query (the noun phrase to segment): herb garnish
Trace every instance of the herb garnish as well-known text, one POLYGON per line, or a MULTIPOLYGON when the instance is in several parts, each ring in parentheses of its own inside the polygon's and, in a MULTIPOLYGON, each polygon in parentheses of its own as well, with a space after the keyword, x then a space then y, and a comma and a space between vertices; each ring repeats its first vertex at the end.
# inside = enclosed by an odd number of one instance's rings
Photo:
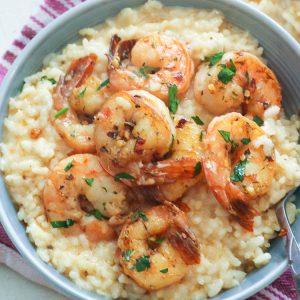
POLYGON ((171 84, 173 85, 168 85, 168 92, 169 108, 172 113, 175 114, 177 111, 179 103, 179 101, 176 97, 178 89, 176 85, 177 84, 171 84))
POLYGON ((94 182, 94 178, 84 178, 84 179, 87 184, 87 185, 92 186, 93 182, 94 182))
POLYGON ((145 270, 150 268, 150 260, 149 262, 150 256, 144 256, 139 258, 131 269, 133 270, 135 268, 137 272, 141 272, 145 270))
POLYGON ((242 182, 244 180, 245 170, 246 165, 248 162, 246 157, 245 160, 240 161, 236 166, 235 164, 233 175, 229 178, 234 182, 242 182))
POLYGON ((165 239, 165 237, 161 237, 154 240, 154 242, 158 244, 161 244, 165 239))
POLYGON ((135 71, 132 72, 138 76, 138 77, 142 77, 143 75, 141 72, 133 70, 135 71))
POLYGON ((57 118, 62 115, 66 113, 69 109, 68 107, 65 107, 61 109, 54 115, 54 118, 57 118))
POLYGON ((130 261, 130 259, 134 251, 135 250, 129 249, 127 250, 122 253, 123 260, 126 261, 130 261))
POLYGON ((144 221, 148 221, 148 219, 145 213, 143 212, 137 212, 131 217, 131 221, 135 222, 136 221, 139 219, 142 219, 144 221))
POLYGON ((107 79, 102 82, 101 83, 96 90, 97 91, 98 91, 104 87, 109 84, 110 80, 108 79, 107 79))
POLYGON ((169 149, 169 151, 171 151, 173 147, 174 143, 174 136, 172 133, 172 138, 171 143, 169 149))
POLYGON ((238 145, 238 144, 233 141, 230 137, 230 133, 226 131, 222 130, 218 130, 218 131, 221 135, 225 141, 226 142, 231 144, 233 149, 234 149, 239 146, 238 145))
POLYGON ((23 81, 20 88, 19 92, 22 93, 23 90, 25 85, 25 81, 23 81))
POLYGON ((94 216, 96 219, 101 220, 107 220, 110 218, 102 214, 100 210, 96 209, 97 210, 93 210, 87 213, 86 216, 94 216))
POLYGON ((159 67, 154 67, 144 66, 139 69, 139 71, 134 71, 135 74, 140 77, 144 76, 145 78, 149 78, 149 74, 152 74, 160 69, 159 67))
POLYGON ((209 62, 209 67, 213 66, 214 65, 222 59, 222 58, 225 53, 226 52, 218 52, 220 53, 216 53, 210 56, 205 58, 205 61, 208 62, 209 62))
POLYGON ((229 83, 235 75, 236 73, 236 68, 231 58, 230 60, 230 64, 229 69, 225 64, 221 64, 222 69, 219 73, 218 75, 218 79, 225 84, 229 83))
POLYGON ((160 272, 163 273, 167 273, 168 272, 168 268, 164 268, 166 269, 161 269, 160 272))
POLYGON ((201 162, 197 162, 195 166, 194 167, 194 176, 192 177, 194 177, 198 176, 201 172, 202 167, 201 162))
POLYGON ((108 191, 106 187, 102 187, 102 188, 106 193, 108 191))
POLYGON ((152 236, 154 237, 149 237, 148 240, 149 242, 157 244, 161 244, 165 239, 165 237, 158 237, 152 236))
POLYGON ((259 117, 258 116, 254 116, 253 119, 254 122, 259 126, 263 126, 264 125, 264 121, 259 117))
POLYGON ((127 173, 123 172, 121 173, 119 173, 114 176, 115 180, 116 181, 120 181, 120 179, 125 179, 132 180, 136 179, 131 175, 127 173))
POLYGON ((74 165, 72 160, 71 162, 68 163, 64 169, 65 172, 69 171, 74 165))
POLYGON ((199 138, 201 142, 203 138, 203 131, 201 131, 200 134, 200 138, 199 138))
POLYGON ((78 97, 82 98, 83 97, 85 93, 87 88, 85 87, 78 95, 78 97))
POLYGON ((250 139, 248 138, 243 138, 242 140, 241 138, 241 142, 246 145, 250 143, 250 139))
POLYGON ((249 86, 250 82, 250 77, 248 71, 246 71, 245 76, 247 80, 247 83, 249 86))
POLYGON ((198 125, 204 125, 204 122, 197 116, 193 116, 190 118, 192 118, 194 122, 198 125))
POLYGON ((75 223, 74 220, 70 219, 66 219, 68 220, 58 221, 52 221, 50 222, 53 228, 67 228, 71 226, 75 223))
POLYGON ((46 80, 50 81, 53 85, 57 83, 57 81, 55 79, 51 78, 49 78, 45 75, 41 77, 41 80, 46 80))

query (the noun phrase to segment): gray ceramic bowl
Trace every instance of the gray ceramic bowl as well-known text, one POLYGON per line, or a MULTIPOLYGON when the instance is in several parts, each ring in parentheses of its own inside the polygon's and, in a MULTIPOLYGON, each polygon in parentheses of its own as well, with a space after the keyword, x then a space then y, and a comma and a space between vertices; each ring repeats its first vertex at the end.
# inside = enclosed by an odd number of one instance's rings
MULTIPOLYGON (((284 30, 265 15, 244 3, 237 0, 162 0, 165 5, 178 5, 210 9, 217 9, 223 11, 229 21, 245 30, 249 31, 258 39, 265 50, 264 55, 270 66, 276 73, 282 85, 284 98, 284 107, 287 114, 297 113, 300 106, 300 48, 297 42, 284 30)), ((142 4, 145 0, 89 0, 61 16, 35 37, 17 59, 2 84, 0 94, 0 128, 2 134, 3 121, 7 113, 7 106, 9 97, 17 94, 22 82, 23 78, 36 72, 40 69, 43 58, 49 53, 58 51, 67 44, 79 38, 77 33, 81 28, 95 25, 102 22, 109 17, 116 15, 123 8, 129 6, 133 7, 142 4)), ((7 233, 19 251, 31 264, 43 276, 60 292, 73 299, 105 299, 105 297, 88 292, 79 288, 49 265, 44 263, 38 256, 33 246, 27 237, 24 226, 18 221, 16 212, 2 178, 0 182, 1 199, 0 204, 0 213, 1 221, 7 233)), ((236 299, 240 300, 249 297, 275 280, 286 268, 288 263, 284 253, 283 239, 273 240, 270 250, 272 258, 268 265, 249 274, 240 286, 224 292, 215 298, 219 299, 236 299)), ((299 219, 296 223, 300 223, 299 219)))

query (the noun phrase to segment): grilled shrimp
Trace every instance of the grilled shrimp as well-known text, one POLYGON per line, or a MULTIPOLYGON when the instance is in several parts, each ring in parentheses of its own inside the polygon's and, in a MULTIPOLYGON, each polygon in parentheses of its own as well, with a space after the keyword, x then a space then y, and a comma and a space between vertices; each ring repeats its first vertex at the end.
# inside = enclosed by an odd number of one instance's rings
POLYGON ((209 112, 216 115, 220 115, 232 111, 236 111, 242 108, 242 113, 253 117, 257 116, 263 120, 265 110, 272 106, 281 107, 281 102, 282 98, 280 85, 274 73, 262 62, 255 56, 247 52, 242 51, 238 52, 229 52, 225 54, 219 53, 210 58, 210 62, 205 62, 201 64, 195 78, 194 89, 196 100, 200 102, 209 112), (220 62, 216 62, 219 58, 220 62), (216 59, 214 62, 212 58, 216 59))
MULTIPOLYGON (((120 92, 113 95, 103 106, 95 121, 95 140, 97 151, 99 155, 102 167, 110 174, 114 176, 118 175, 120 179, 128 183, 140 173, 141 166, 146 163, 160 159, 169 151, 175 131, 174 125, 170 117, 168 109, 162 101, 149 93, 141 90, 120 92)), ((142 177, 136 180, 142 182, 142 177)))
POLYGON ((52 118, 53 125, 57 131, 68 145, 76 152, 80 153, 91 152, 89 153, 95 152, 94 133, 94 124, 90 124, 85 121, 81 121, 78 115, 88 115, 93 114, 99 110, 105 98, 103 90, 97 91, 97 87, 100 84, 98 78, 91 76, 97 59, 97 57, 94 53, 89 55, 75 60, 71 65, 65 76, 61 77, 53 93, 53 100, 54 108, 56 112, 52 118))
POLYGON ((179 282, 185 275, 187 271, 188 265, 199 264, 200 260, 199 247, 196 238, 189 228, 187 217, 184 212, 180 210, 175 206, 168 202, 164 205, 158 206, 151 208, 144 212, 138 212, 133 215, 122 228, 120 235, 118 239, 119 257, 120 264, 125 274, 132 278, 138 285, 147 290, 156 290, 179 282))
POLYGON ((113 36, 111 41, 108 69, 108 73, 111 85, 117 90, 145 89, 166 102, 168 98, 168 86, 176 84, 179 97, 183 96, 189 87, 194 73, 194 64, 185 47, 176 39, 165 35, 157 34, 153 34, 137 40, 131 40, 123 41, 116 35, 113 36))
POLYGON ((107 100, 111 94, 111 89, 108 80, 102 82, 95 76, 91 75, 91 76, 87 78, 83 84, 73 90, 68 100, 69 104, 74 111, 78 114, 82 116, 91 117, 98 113, 105 100, 107 100))
POLYGON ((206 178, 208 185, 216 198, 221 205, 237 218, 238 221, 246 230, 253 231, 253 218, 258 214, 249 204, 250 200, 258 198, 268 192, 274 175, 275 159, 273 143, 261 128, 254 122, 238 113, 230 113, 220 117, 215 117, 208 127, 205 141, 206 151, 203 165, 206 178))
MULTIPOLYGON (((175 201, 183 196, 184 193, 191 187, 203 179, 202 164, 202 160, 204 153, 204 131, 203 126, 195 123, 193 120, 185 118, 179 115, 175 115, 174 121, 176 132, 173 145, 171 149, 169 158, 144 167, 143 172, 154 177, 157 184, 159 180, 162 176, 164 182, 172 178, 176 179, 175 182, 155 185, 141 188, 141 192, 159 201, 175 201)), ((201 124, 201 120, 199 118, 199 123, 201 124)))
POLYGON ((115 238, 115 233, 109 226, 106 220, 110 217, 122 213, 126 208, 126 187, 120 183, 117 182, 103 170, 98 157, 90 154, 77 154, 62 160, 55 166, 46 182, 43 194, 43 202, 48 220, 53 223, 62 222, 69 220, 74 224, 69 228, 65 230, 67 234, 73 234, 77 232, 84 232, 89 240, 93 242, 97 242, 101 240, 109 240, 115 238), (87 216, 88 212, 93 212, 94 216, 87 216))

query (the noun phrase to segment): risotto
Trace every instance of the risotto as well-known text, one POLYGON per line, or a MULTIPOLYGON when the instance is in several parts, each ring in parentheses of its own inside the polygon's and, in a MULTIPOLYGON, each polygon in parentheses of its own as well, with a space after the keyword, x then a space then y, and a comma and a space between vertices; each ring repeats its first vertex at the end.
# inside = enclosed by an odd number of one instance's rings
MULTIPOLYGON (((203 299, 217 296, 222 290, 229 289, 241 283, 249 272, 268 263, 271 257, 268 251, 270 239, 275 238, 280 230, 273 206, 291 189, 300 183, 300 148, 298 144, 298 131, 300 120, 296 115, 287 120, 282 111, 280 119, 275 118, 276 111, 270 109, 265 111, 263 129, 269 136, 275 148, 276 159, 273 178, 268 193, 251 202, 259 214, 254 219, 253 231, 247 231, 237 222, 231 218, 229 212, 218 203, 205 182, 198 182, 183 195, 182 202, 189 208, 187 214, 191 229, 200 245, 201 262, 188 267, 185 277, 178 283, 149 293, 123 272, 116 255, 117 245, 116 240, 102 241, 92 245, 85 234, 65 235, 63 231, 52 227, 46 216, 42 198, 46 181, 53 168, 63 159, 73 154, 73 149, 66 144, 52 124, 49 118, 55 114, 52 94, 56 84, 75 59, 95 53, 98 57, 93 74, 103 82, 108 79, 107 68, 107 55, 111 37, 116 33, 124 40, 138 39, 153 33, 159 32, 183 42, 196 67, 202 61, 216 53, 244 50, 260 58, 263 54, 263 50, 258 43, 248 32, 242 31, 228 23, 221 12, 214 10, 209 11, 177 7, 166 7, 156 1, 149 1, 144 5, 135 9, 125 8, 117 16, 94 28, 87 28, 80 31, 82 41, 68 45, 59 53, 49 55, 45 60, 42 71, 26 78, 20 94, 10 99, 8 115, 4 123, 4 137, 1 146, 1 168, 11 195, 18 209, 18 217, 26 226, 26 230, 40 257, 82 288, 117 298, 142 299, 203 299)), ((213 118, 194 97, 192 83, 178 106, 177 113, 186 118, 199 116, 205 129, 213 118)), ((297 214, 297 209, 293 203, 288 203, 289 218, 293 222, 297 214)), ((261 5, 267 1, 261 1, 261 5)))

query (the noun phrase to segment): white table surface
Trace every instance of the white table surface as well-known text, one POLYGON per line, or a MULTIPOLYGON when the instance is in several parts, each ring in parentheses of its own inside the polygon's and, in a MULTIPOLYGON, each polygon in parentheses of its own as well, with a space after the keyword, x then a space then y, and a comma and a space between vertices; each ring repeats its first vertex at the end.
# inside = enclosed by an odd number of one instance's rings
MULTIPOLYGON (((8 49, 11 43, 18 34, 23 26, 27 21, 30 15, 35 12, 36 9, 41 0, 0 0, 0 57, 4 54, 5 50, 8 49)), ((34 300, 39 300, 43 299, 52 300, 65 300, 66 298, 51 290, 33 283, 7 268, 6 266, 0 264, 0 300, 23 300, 27 299, 34 300)))

